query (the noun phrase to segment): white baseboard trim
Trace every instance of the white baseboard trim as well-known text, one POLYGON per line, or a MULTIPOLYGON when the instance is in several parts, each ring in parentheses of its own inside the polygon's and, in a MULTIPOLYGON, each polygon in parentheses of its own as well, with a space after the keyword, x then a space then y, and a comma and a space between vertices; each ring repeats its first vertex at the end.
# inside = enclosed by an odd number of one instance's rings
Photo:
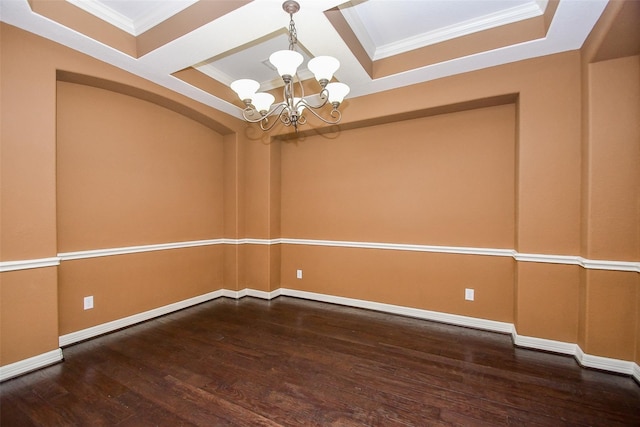
POLYGON ((137 314, 109 322, 64 335, 59 337, 59 343, 60 347, 66 346, 132 325, 179 310, 198 304, 224 296, 226 292, 231 292, 224 290, 219 290, 191 298, 137 314))
POLYGON ((575 356, 579 348, 577 344, 533 337, 518 335, 514 328, 512 335, 513 341, 516 346, 533 349, 568 355, 575 356))
POLYGON ((329 295, 303 291, 281 288, 280 293, 281 295, 354 307, 367 309, 394 314, 451 324, 502 333, 512 333, 513 329, 513 325, 509 323, 445 313, 370 301, 329 295))
MULTIPOLYGON (((585 354, 578 344, 518 335, 513 324, 509 323, 414 308, 332 295, 282 288, 269 292, 246 288, 238 291, 223 289, 134 315, 65 335, 59 337, 59 346, 63 347, 166 314, 204 302, 222 297, 238 299, 248 296, 268 300, 281 296, 286 296, 365 309, 411 317, 501 333, 511 334, 515 346, 574 356, 580 366, 632 376, 640 384, 640 366, 635 362, 585 354)), ((63 360, 62 349, 56 350, 5 366, 0 367, 0 382, 63 360)))
POLYGON ((26 359, 0 367, 0 382, 7 380, 32 371, 57 363, 63 360, 62 350, 59 347, 58 349, 26 359))
POLYGON ((246 289, 247 293, 246 294, 247 296, 259 298, 267 300, 270 300, 282 295, 282 290, 281 288, 277 289, 277 290, 269 292, 250 289, 246 289))
POLYGON ((558 341, 532 337, 523 336, 516 333, 514 327, 513 340, 515 345, 521 347, 573 356, 581 367, 595 369, 632 376, 636 381, 640 383, 640 367, 636 362, 585 354, 578 344, 569 343, 558 341))
MULTIPOLYGON (((633 362, 586 354, 578 347, 575 357, 579 364, 584 367, 608 371, 628 375, 634 376, 635 368, 639 366, 633 362)), ((640 376, 636 378, 640 380, 640 376)))

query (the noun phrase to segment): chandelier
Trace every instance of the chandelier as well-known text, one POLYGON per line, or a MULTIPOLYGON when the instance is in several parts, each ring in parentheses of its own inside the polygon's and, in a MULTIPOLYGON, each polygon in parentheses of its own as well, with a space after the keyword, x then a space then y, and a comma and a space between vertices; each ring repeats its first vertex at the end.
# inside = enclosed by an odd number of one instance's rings
POLYGON ((259 123, 262 130, 267 131, 273 128, 276 123, 280 122, 287 126, 292 126, 298 132, 298 125, 303 125, 308 121, 302 112, 308 111, 327 124, 337 124, 341 119, 341 114, 338 108, 350 89, 346 84, 338 82, 330 82, 340 65, 338 60, 329 56, 318 56, 310 60, 307 68, 313 73, 321 88, 320 93, 309 96, 305 96, 302 82, 297 73, 297 69, 304 60, 303 56, 296 51, 297 41, 297 33, 292 15, 299 11, 300 6, 296 1, 288 0, 283 3, 282 8, 290 17, 288 34, 289 44, 288 50, 281 50, 274 53, 269 57, 270 63, 276 68, 284 83, 283 94, 283 101, 274 105, 275 97, 267 92, 257 92, 261 85, 256 81, 249 79, 242 79, 232 82, 230 86, 244 103, 245 107, 242 114, 246 121, 252 123, 259 123), (316 111, 328 104, 332 107, 329 113, 330 118, 324 118, 316 111), (295 94, 296 82, 299 86, 299 93, 295 94))

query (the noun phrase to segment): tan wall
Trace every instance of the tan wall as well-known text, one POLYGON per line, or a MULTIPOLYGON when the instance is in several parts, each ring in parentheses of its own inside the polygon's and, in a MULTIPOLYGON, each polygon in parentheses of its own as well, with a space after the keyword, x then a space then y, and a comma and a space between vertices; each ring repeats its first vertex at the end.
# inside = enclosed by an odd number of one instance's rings
POLYGON ((4 365, 42 354, 58 348, 58 307, 56 303, 57 296, 56 267, 50 267, 0 273, 0 362, 4 365))
POLYGON ((587 248, 586 257, 594 259, 628 260, 632 261, 640 259, 640 101, 640 55, 595 63, 589 66, 589 132, 588 173, 588 203, 586 215, 588 230, 586 238, 587 248))
POLYGON ((282 245, 282 283, 285 288, 378 302, 511 323, 514 319, 513 314, 514 289, 513 282, 513 259, 506 257, 482 256, 352 248, 331 248, 319 246, 282 245), (464 301, 465 290, 468 286, 474 288, 476 294, 474 302, 464 301), (296 279, 296 269, 303 269, 303 279, 296 279))
POLYGON ((518 333, 523 335, 565 342, 576 342, 578 334, 580 303, 579 304, 581 266, 546 263, 523 262, 518 264, 517 277, 517 291, 518 333))
MULTIPOLYGON (((640 261, 640 119, 640 56, 636 55, 589 64, 585 73, 588 103, 587 107, 584 174, 586 181, 584 196, 584 256, 591 259, 630 261, 640 261)), ((640 275, 634 272, 600 271, 587 271, 584 278, 584 313, 580 320, 582 329, 580 345, 587 353, 640 362, 639 349, 640 312, 637 307, 640 296, 640 275)))
POLYGON ((633 360, 637 351, 638 341, 636 341, 637 333, 638 313, 637 308, 640 285, 639 274, 634 272, 609 271, 591 270, 586 273, 586 297, 585 320, 586 342, 580 345, 585 353, 625 360, 633 360))
MULTIPOLYGON (((637 160, 638 56, 596 64, 585 73, 580 52, 571 52, 514 63, 350 100, 343 105, 343 132, 274 143, 233 118, 95 60, 1 23, 1 96, 0 261, 53 257, 60 251, 218 237, 271 239, 280 237, 508 248, 522 253, 568 255, 631 261, 639 260, 638 209, 637 160), (214 132, 153 106, 140 107, 141 101, 106 91, 105 97, 143 110, 142 121, 160 115, 201 142, 214 133, 213 167, 207 167, 185 146, 166 145, 156 154, 169 176, 147 169, 143 179, 149 185, 167 185, 168 194, 152 189, 154 197, 141 207, 134 195, 143 189, 124 185, 134 168, 115 176, 125 201, 121 207, 79 187, 67 194, 62 188, 83 183, 64 179, 69 168, 58 170, 60 181, 56 190, 56 70, 86 75, 135 88, 169 100, 209 118, 219 125, 214 132), (184 170, 169 161, 173 154, 207 176, 213 186, 191 186, 187 195, 175 188, 184 170), (79 207, 109 227, 122 228, 126 233, 107 233, 88 222, 79 207), (517 98, 517 103, 488 107, 476 102, 502 96, 517 98), (167 205, 193 204, 195 211, 167 209, 167 205), (142 225, 135 214, 161 213, 142 225), (595 131, 584 137, 583 117, 595 131), (616 124, 599 135, 600 124, 616 124), (610 103, 623 101, 622 114, 610 103), (447 106, 475 105, 458 111, 447 106), (112 222, 120 208, 127 214, 112 222), (443 106, 447 114, 432 115, 443 106)), ((590 271, 578 266, 517 262, 513 258, 287 245, 231 245, 63 262, 60 267, 0 273, 1 365, 56 349, 58 335, 221 288, 271 290, 284 287, 422 308, 514 323, 520 335, 578 343, 589 354, 640 361, 640 293, 637 272, 590 271), (96 309, 83 312, 79 301, 86 291, 96 295, 96 309), (475 287, 477 300, 471 303, 462 299, 464 287, 475 287), (128 280, 140 284, 123 302, 128 280), (304 280, 295 279, 295 269, 304 269, 304 280), (186 286, 175 286, 176 277, 184 277, 186 286), (103 312, 102 303, 118 306, 103 312)), ((137 149, 138 166, 151 145, 120 145, 122 152, 137 149)), ((96 172, 92 185, 102 182, 104 195, 118 186, 96 172)), ((113 174, 105 152, 99 166, 113 174)), ((80 131, 84 123, 71 122, 69 130, 80 131)), ((79 169, 84 165, 71 161, 66 166, 79 169)), ((78 85, 60 84, 63 92, 78 85)), ((113 140, 117 129, 106 129, 113 140)), ((88 147, 78 145, 73 156, 88 147)))
POLYGON ((57 88, 57 189, 58 252, 63 252, 187 241, 223 237, 223 141, 220 135, 188 118, 146 101, 101 89, 59 81, 57 88))
POLYGON ((337 139, 326 139, 318 135, 299 142, 282 142, 282 235, 287 238, 341 240, 498 248, 514 248, 515 190, 514 186, 516 105, 510 104, 356 129, 342 132, 337 139))
MULTIPOLYGON (((129 96, 85 85, 57 82, 57 194, 58 252, 65 252, 223 238, 223 137, 212 130, 186 117, 152 103, 129 96)), ((207 293, 222 288, 224 264, 222 247, 209 247, 172 250, 63 262, 59 269, 58 285, 59 331, 62 335, 207 293), (83 296, 94 296, 94 309, 83 311, 83 296)))
MULTIPOLYGON (((233 184, 223 178, 237 171, 222 171, 223 156, 237 144, 237 140, 220 136, 220 132, 232 133, 239 121, 123 71, 3 23, 0 27, 1 35, 0 125, 1 139, 0 174, 0 261, 13 261, 55 257, 58 252, 222 237, 224 230, 223 198, 234 194, 233 184), (59 70, 89 77, 90 82, 104 81, 117 88, 129 90, 133 97, 83 86, 85 101, 78 104, 68 90, 79 86, 60 83, 62 97, 57 98, 57 75, 59 70), (56 99, 63 103, 73 101, 61 109, 60 124, 74 123, 70 128, 60 127, 65 144, 60 147, 61 163, 57 171, 56 99), (122 110, 112 109, 104 120, 90 122, 91 113, 102 114, 100 107, 113 106, 115 101, 122 110), (75 186, 72 191, 56 191, 57 177, 66 189, 75 186), (143 127, 130 125, 135 118, 147 122, 143 127), (82 116, 84 120, 76 122, 64 113, 82 116), (65 139, 69 130, 76 132, 73 140, 65 139), (151 158, 155 161, 140 163, 151 158)), ((184 249, 159 253, 80 261, 65 261, 61 267, 41 268, 0 273, 0 364, 4 365, 42 354, 58 348, 58 335, 206 293, 221 288, 224 274, 232 270, 220 266, 226 259, 221 247, 204 249, 184 249), (96 309, 80 313, 83 295, 96 295, 96 309), (186 278, 181 283, 173 280, 180 275, 186 278), (131 259, 143 260, 132 266, 131 259)))
MULTIPOLYGON (((581 193, 581 109, 580 55, 575 51, 478 71, 353 100, 344 112, 345 129, 340 134, 311 137, 298 143, 282 142, 282 235, 286 237, 516 249, 520 253, 571 255, 580 254, 581 193), (418 111, 438 111, 439 107, 472 104, 517 93, 517 105, 479 108, 372 127, 373 118, 385 119, 385 111, 395 111, 399 120, 418 111), (482 115, 509 112, 512 121, 503 128, 494 126, 502 121, 482 115), (505 139, 496 138, 493 131, 505 139)), ((410 270, 416 277, 405 277, 399 286, 400 300, 425 307, 432 303, 450 313, 465 314, 482 312, 488 319, 512 319, 520 335, 575 342, 577 338, 579 276, 572 267, 551 269, 522 263, 501 263, 500 282, 488 284, 484 275, 472 274, 462 281, 441 281, 447 274, 423 275, 430 257, 423 256, 410 270), (477 298, 497 294, 500 302, 485 310, 463 300, 463 287, 476 288, 477 298), (551 304, 539 303, 543 292, 551 304), (433 298, 425 300, 423 286, 433 298), (537 319, 554 319, 540 323, 537 319), (407 289, 403 283, 414 283, 407 289)), ((296 247, 283 249, 282 284, 296 288, 308 285, 294 279, 295 263, 312 260, 296 247)), ((371 277, 363 272, 364 278, 355 282, 359 299, 379 299, 394 292, 363 285, 371 277)), ((334 272, 322 287, 333 288, 342 283, 339 295, 353 295, 353 285, 334 272)), ((367 267, 386 277, 383 266, 370 262, 367 267)), ((390 279, 390 289, 399 285, 390 279)))
MULTIPOLYGON (((516 106, 508 104, 343 131, 338 138, 310 137, 300 142, 281 142, 282 160, 282 235, 287 238, 493 248, 514 248, 515 188, 516 106)), ((282 283, 284 287, 498 320, 513 322, 513 258, 419 253, 370 249, 304 247, 294 245, 283 247, 282 283), (477 300, 472 304, 464 300, 464 287, 474 288, 477 300), (296 269, 303 269, 303 280, 296 279, 296 269)))
POLYGON ((207 246, 112 256, 66 261, 61 263, 58 274, 59 335, 63 335, 74 332, 201 295, 223 288, 223 248, 219 246, 207 246), (90 310, 83 310, 83 298, 89 295, 94 296, 94 308, 90 310))

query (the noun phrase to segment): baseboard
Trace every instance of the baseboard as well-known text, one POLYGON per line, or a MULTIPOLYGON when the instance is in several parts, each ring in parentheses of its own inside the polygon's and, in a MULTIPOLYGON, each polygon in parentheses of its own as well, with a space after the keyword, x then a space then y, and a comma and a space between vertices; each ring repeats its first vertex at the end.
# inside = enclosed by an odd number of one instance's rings
POLYGON ((472 328, 492 331, 502 333, 512 333, 513 329, 513 325, 509 323, 445 313, 370 301, 329 295, 303 291, 281 288, 280 293, 281 295, 347 306, 366 309, 434 321, 472 328))
POLYGON ((562 354, 576 356, 579 350, 579 346, 576 344, 540 338, 518 335, 514 328, 512 335, 513 341, 516 346, 562 354))
MULTIPOLYGON (((223 289, 134 315, 65 335, 59 337, 59 346, 63 347, 179 310, 204 302, 222 297, 238 299, 248 296, 268 300, 281 296, 286 296, 382 312, 501 333, 511 334, 515 346, 569 355, 573 356, 581 366, 632 376, 640 384, 640 366, 635 362, 585 354, 578 344, 518 335, 513 324, 509 323, 439 312, 332 295, 282 288, 269 292, 246 288, 238 291, 223 289)), ((1 367, 0 368, 0 381, 58 362, 63 359, 61 349, 1 367)))
POLYGON ((226 292, 231 292, 224 290, 218 290, 209 293, 171 304, 130 316, 113 321, 98 325, 65 335, 59 337, 59 346, 63 347, 88 339, 132 325, 179 310, 198 304, 224 296, 226 292))
POLYGON ((44 367, 57 363, 63 360, 62 350, 59 347, 58 349, 26 359, 0 367, 0 382, 13 378, 44 367))
POLYGON ((538 350, 569 355, 574 357, 580 366, 615 373, 632 376, 636 381, 640 383, 640 366, 634 362, 586 354, 578 344, 569 343, 539 338, 523 336, 517 334, 514 328, 513 337, 514 344, 517 346, 538 350))
POLYGON ((239 291, 223 290, 222 289, 223 295, 221 296, 235 299, 239 299, 247 296, 254 297, 262 299, 269 300, 273 299, 281 295, 281 289, 270 292, 263 291, 246 288, 239 291))
POLYGON ((578 347, 578 350, 575 356, 579 364, 584 367, 608 371, 628 375, 634 376, 635 369, 638 365, 633 362, 586 354, 578 347))

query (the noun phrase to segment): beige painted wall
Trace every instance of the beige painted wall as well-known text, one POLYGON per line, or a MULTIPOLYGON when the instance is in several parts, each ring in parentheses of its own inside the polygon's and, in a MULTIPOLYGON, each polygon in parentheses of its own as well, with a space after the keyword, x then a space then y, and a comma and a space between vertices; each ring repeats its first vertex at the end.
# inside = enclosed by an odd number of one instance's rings
POLYGON ((57 92, 57 228, 58 251, 62 252, 186 241, 223 237, 223 140, 221 135, 186 117, 146 101, 102 89, 58 81, 57 92))
MULTIPOLYGON (((116 68, 2 23, 1 28, 0 95, 1 145, 0 168, 0 261, 16 261, 55 257, 59 252, 222 237, 225 228, 222 198, 234 196, 233 184, 223 177, 237 174, 237 170, 222 171, 223 157, 236 151, 237 138, 229 138, 239 121, 116 68), (58 95, 57 74, 85 76, 89 86, 105 81, 109 91, 83 86, 85 101, 58 95), (57 153, 56 118, 60 112, 62 142, 57 153), (57 191, 57 181, 66 188, 76 186, 71 192, 57 191), (104 118, 102 107, 113 106, 117 106, 104 118), (56 107, 56 102, 71 101, 71 105, 56 107), (147 124, 131 126, 136 117, 147 124), (78 126, 64 127, 65 120, 78 126), (67 131, 75 132, 71 140, 67 131), (74 116, 83 118, 74 123, 74 116)), ((189 298, 221 288, 225 272, 223 247, 200 249, 190 249, 80 261, 67 261, 60 267, 0 272, 0 364, 5 365, 55 350, 61 334, 189 298), (81 312, 83 295, 96 294, 96 311, 81 312)), ((61 82, 61 91, 82 86, 61 82)))
MULTIPOLYGON (((288 238, 492 248, 514 248, 515 195, 516 105, 510 104, 457 112, 344 131, 335 140, 318 136, 297 142, 281 142, 282 160, 281 183, 282 236, 288 238)), ((283 248, 282 285, 287 288, 375 301, 509 322, 513 322, 514 262, 512 258, 345 248, 317 248, 286 244, 283 248), (473 304, 464 300, 464 287, 474 287, 477 299, 473 304), (303 269, 303 280, 296 279, 296 269, 303 269)))
MULTIPOLYGON (((182 115, 144 100, 102 89, 73 83, 57 82, 57 224, 58 252, 66 252, 223 238, 223 164, 224 154, 223 137, 212 130, 182 115)), ((222 288, 224 267, 223 247, 210 247, 179 249, 63 262, 59 268, 58 285, 59 333, 63 335, 200 295, 222 288), (91 295, 94 299, 94 309, 83 311, 83 297, 91 295)))
MULTIPOLYGON (((510 248, 522 253, 566 255, 639 261, 638 215, 629 198, 638 200, 637 124, 638 110, 638 55, 595 63, 586 73, 581 52, 571 52, 505 65, 350 100, 344 104, 343 132, 334 138, 309 135, 299 143, 269 140, 233 118, 95 60, 1 23, 0 93, 1 101, 0 261, 53 257, 61 249, 99 249, 91 245, 166 243, 165 239, 234 238, 311 238, 510 248), (189 163, 215 181, 209 198, 201 198, 202 187, 187 197, 174 188, 170 200, 188 208, 170 212, 162 196, 148 202, 141 212, 147 214, 159 206, 162 214, 137 229, 138 219, 129 215, 108 227, 128 229, 131 233, 109 234, 67 214, 94 207, 103 198, 83 207, 82 188, 65 195, 56 188, 56 69, 131 87, 131 95, 140 90, 188 109, 169 114, 179 129, 192 111, 211 119, 216 148, 212 161, 223 169, 207 168, 185 146, 175 153, 178 158, 193 156, 189 163), (517 99, 515 103, 488 107, 477 102, 505 95, 517 99), (428 113, 450 105, 471 105, 475 107, 438 115, 428 113), (189 210, 196 209, 194 223, 166 226, 190 215, 189 210), (624 99, 623 115, 610 102, 624 99), (599 135, 600 123, 617 125, 599 135), (609 149, 611 135, 616 136, 614 149, 609 149), (406 156, 415 149, 422 155, 406 156)), ((578 343, 589 354, 640 361, 640 293, 637 273, 593 271, 574 266, 519 262, 511 258, 285 245, 245 245, 191 249, 80 261, 64 261, 62 266, 0 273, 0 364, 4 365, 53 350, 60 334, 221 288, 273 290, 281 286, 511 322, 522 335, 578 343), (87 289, 99 296, 91 319, 74 303, 87 289), (123 302, 124 282, 130 280, 140 284, 130 301, 123 302), (464 301, 460 292, 472 282, 478 292, 474 304, 464 301), (108 313, 97 309, 101 299, 117 307, 108 313), (297 268, 305 269, 304 280, 294 279, 297 268), (60 291, 68 293, 69 299, 57 299, 60 291), (188 285, 174 286, 180 276, 188 285), (162 292, 149 296, 157 284, 162 292)), ((124 210, 136 208, 135 188, 127 188, 124 210)), ((139 107, 140 101, 122 97, 121 92, 102 94, 139 107)), ((186 126, 198 139, 203 135, 200 123, 186 126)), ((144 120, 160 113, 152 106, 143 109, 144 120)), ((159 161, 169 162, 172 150, 159 153, 159 161)), ((106 182, 102 172, 92 178, 106 182)), ((102 204, 113 212, 114 204, 102 204)))
MULTIPOLYGON (((591 259, 634 261, 640 260, 640 119, 640 55, 589 63, 586 72, 587 104, 584 174, 586 178, 584 197, 584 256, 591 259)), ((588 353, 629 360, 640 360, 640 313, 638 309, 640 301, 640 275, 634 272, 600 271, 593 270, 585 272, 583 288, 584 309, 581 318, 581 347, 588 353)))

